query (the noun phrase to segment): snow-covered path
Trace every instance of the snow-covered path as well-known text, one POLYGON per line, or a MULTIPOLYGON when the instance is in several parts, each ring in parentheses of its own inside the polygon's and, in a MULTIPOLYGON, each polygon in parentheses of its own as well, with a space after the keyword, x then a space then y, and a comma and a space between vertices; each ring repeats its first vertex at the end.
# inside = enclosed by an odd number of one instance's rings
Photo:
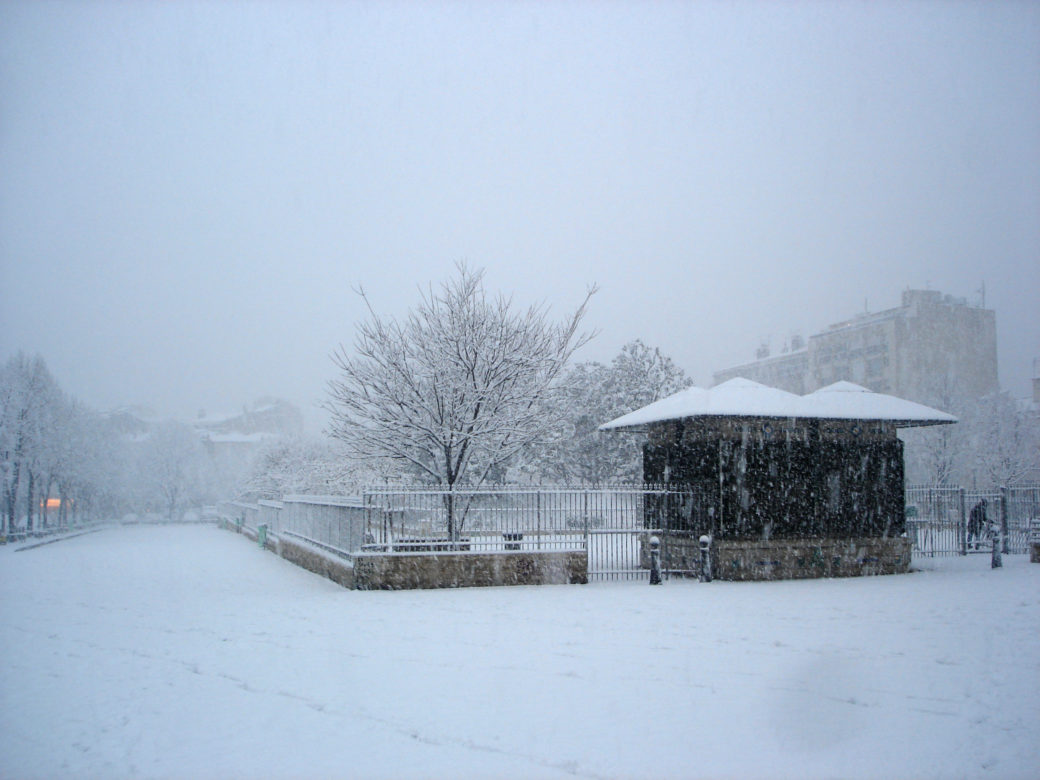
POLYGON ((0 550, 0 774, 4 777, 861 777, 1040 777, 1040 567, 1019 556, 1005 556, 1005 569, 989 570, 986 556, 920 562, 925 570, 905 576, 804 582, 699 584, 674 580, 654 589, 642 583, 414 592, 350 592, 290 565, 237 536, 208 526, 115 528, 27 551, 0 550))

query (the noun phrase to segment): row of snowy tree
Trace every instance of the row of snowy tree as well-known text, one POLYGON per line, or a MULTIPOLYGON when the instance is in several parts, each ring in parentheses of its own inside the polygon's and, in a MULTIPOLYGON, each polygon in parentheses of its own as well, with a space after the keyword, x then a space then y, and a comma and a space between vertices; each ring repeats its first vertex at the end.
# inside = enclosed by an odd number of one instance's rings
POLYGON ((24 522, 32 529, 42 509, 41 501, 52 496, 59 497, 57 522, 65 523, 73 506, 82 512, 105 507, 112 479, 105 471, 111 467, 113 438, 107 435, 101 419, 61 389, 50 373, 43 358, 19 353, 0 367, 0 476, 2 480, 3 527, 12 530, 24 522))
POLYGON ((154 512, 168 518, 236 487, 222 482, 197 432, 188 424, 170 421, 155 424, 144 436, 121 429, 117 416, 98 413, 63 391, 48 369, 43 356, 18 353, 0 366, 0 482, 2 486, 2 533, 66 526, 73 520, 106 519, 154 512))

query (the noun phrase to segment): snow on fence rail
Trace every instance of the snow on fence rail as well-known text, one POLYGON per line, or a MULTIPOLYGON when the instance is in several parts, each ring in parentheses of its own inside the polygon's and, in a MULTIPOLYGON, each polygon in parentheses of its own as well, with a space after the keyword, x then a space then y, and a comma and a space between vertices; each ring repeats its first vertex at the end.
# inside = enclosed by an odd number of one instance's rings
POLYGON ((455 542, 469 549, 492 550, 550 549, 582 549, 588 530, 611 528, 643 528, 645 490, 640 488, 571 489, 557 488, 491 487, 452 490, 392 487, 365 491, 363 501, 369 514, 369 543, 374 547, 389 550, 426 545, 431 542, 455 542))
POLYGON ((349 556, 361 550, 365 537, 366 515, 363 506, 356 497, 316 496, 291 495, 283 498, 279 521, 278 533, 303 540, 344 556, 349 556))
POLYGON ((279 533, 281 524, 281 510, 285 507, 282 501, 259 500, 258 502, 257 521, 259 525, 264 525, 273 533, 279 533))
POLYGON ((259 505, 250 503, 234 501, 218 502, 216 506, 218 515, 234 522, 240 527, 254 531, 258 528, 259 505))
POLYGON ((294 538, 313 544, 341 556, 348 557, 361 550, 365 531, 365 514, 357 498, 336 496, 313 496, 289 495, 278 501, 262 500, 255 504, 243 502, 222 502, 217 505, 217 515, 257 536, 262 525, 269 534, 294 538))
POLYGON ((638 545, 630 536, 635 532, 649 532, 652 517, 669 526, 693 516, 689 490, 652 485, 593 488, 543 488, 489 486, 448 491, 427 487, 370 488, 357 497, 288 495, 280 502, 222 502, 217 513, 254 533, 264 524, 270 533, 295 537, 348 557, 360 552, 404 553, 458 550, 481 551, 553 551, 590 549, 590 555, 616 566, 638 567, 638 545))

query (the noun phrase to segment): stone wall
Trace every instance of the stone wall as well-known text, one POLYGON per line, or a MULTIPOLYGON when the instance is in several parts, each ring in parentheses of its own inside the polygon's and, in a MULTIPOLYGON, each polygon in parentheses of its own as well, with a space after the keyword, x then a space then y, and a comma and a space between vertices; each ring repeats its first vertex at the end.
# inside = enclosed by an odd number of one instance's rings
POLYGON ((302 542, 283 537, 277 541, 277 552, 286 560, 312 572, 320 575, 346 588, 355 588, 355 576, 354 569, 349 561, 337 558, 319 549, 302 542))
POLYGON ((666 532, 661 534, 662 546, 661 566, 665 571, 685 572, 690 576, 699 576, 701 567, 701 559, 699 535, 681 532, 666 532))
POLYGON ((700 551, 699 534, 682 531, 663 531, 652 533, 648 532, 640 534, 640 568, 649 570, 651 566, 651 555, 650 538, 656 536, 661 543, 660 554, 660 563, 662 571, 670 572, 677 575, 697 577, 700 573, 700 551))
POLYGON ((900 537, 887 539, 867 538, 842 540, 834 539, 778 540, 764 541, 715 541, 714 573, 716 578, 724 580, 768 580, 858 576, 905 573, 909 570, 911 555, 910 539, 900 537))
POLYGON ((402 589, 516 585, 585 584, 588 580, 587 554, 583 551, 559 552, 497 552, 491 553, 469 552, 425 554, 392 554, 364 553, 354 557, 354 587, 358 589, 402 589))
MULTIPOLYGON (((386 590, 483 586, 562 584, 585 584, 588 580, 587 554, 583 551, 519 552, 514 551, 485 553, 464 551, 447 553, 361 553, 348 560, 289 536, 268 534, 265 547, 288 561, 347 588, 365 590, 386 590)), ((230 521, 222 526, 239 533, 257 544, 257 532, 230 521)))
MULTIPOLYGON (((713 578, 725 580, 768 580, 860 576, 905 573, 909 570, 911 547, 909 540, 904 538, 884 539, 869 538, 841 540, 815 538, 802 540, 738 541, 714 541, 712 547, 713 578)), ((698 577, 700 573, 700 539, 686 532, 665 532, 656 534, 661 540, 661 569, 680 576, 698 577)), ((640 564, 642 568, 650 568, 649 534, 644 534, 640 541, 640 564)))

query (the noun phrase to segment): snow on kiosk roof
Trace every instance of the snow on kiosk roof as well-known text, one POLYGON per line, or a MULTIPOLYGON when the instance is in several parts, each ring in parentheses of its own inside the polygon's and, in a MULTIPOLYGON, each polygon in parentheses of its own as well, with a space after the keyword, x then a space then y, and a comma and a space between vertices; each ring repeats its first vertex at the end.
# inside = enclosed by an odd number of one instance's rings
POLYGON ((955 423, 957 418, 945 412, 894 396, 874 392, 847 381, 838 382, 801 396, 742 378, 734 378, 710 389, 691 387, 660 400, 599 426, 599 430, 641 427, 654 423, 693 417, 767 417, 801 419, 835 419, 891 422, 897 427, 912 427, 955 423))

